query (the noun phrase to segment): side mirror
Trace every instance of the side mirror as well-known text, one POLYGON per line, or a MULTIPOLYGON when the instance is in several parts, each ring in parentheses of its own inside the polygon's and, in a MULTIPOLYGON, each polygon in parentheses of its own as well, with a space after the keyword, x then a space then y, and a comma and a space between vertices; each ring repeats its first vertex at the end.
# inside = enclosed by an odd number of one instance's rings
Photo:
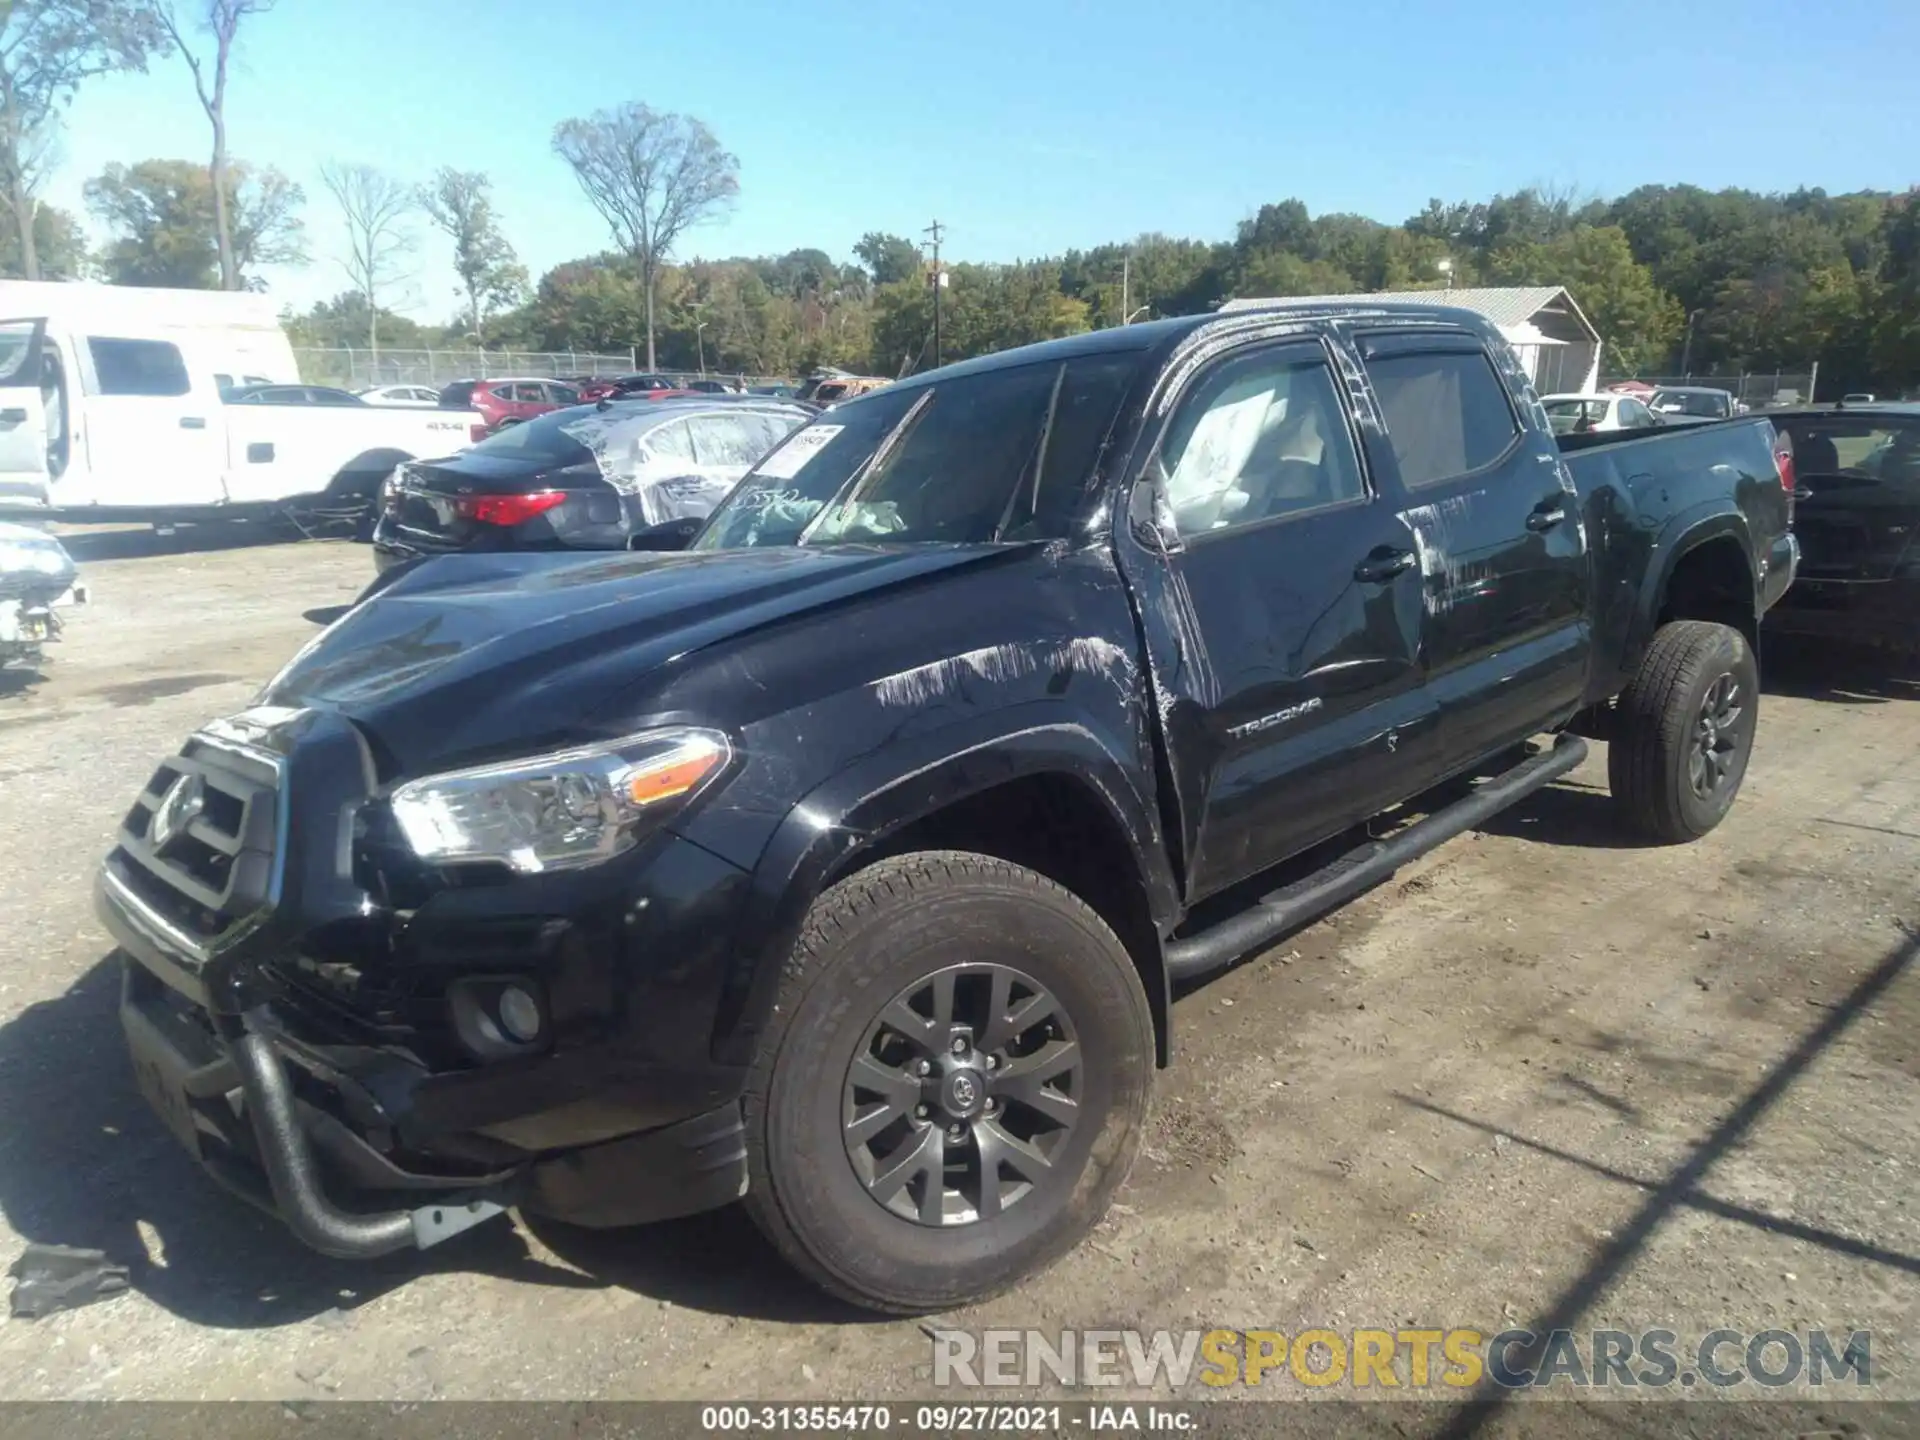
POLYGON ((678 551, 687 548, 704 524, 704 520, 688 517, 683 517, 640 529, 630 536, 626 548, 631 551, 678 551))

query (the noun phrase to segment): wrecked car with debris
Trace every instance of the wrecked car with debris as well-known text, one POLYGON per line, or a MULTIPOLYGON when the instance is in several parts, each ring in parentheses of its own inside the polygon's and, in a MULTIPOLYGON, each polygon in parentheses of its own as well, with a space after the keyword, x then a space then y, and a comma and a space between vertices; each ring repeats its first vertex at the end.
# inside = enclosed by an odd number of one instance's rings
POLYGON ((1794 579, 1791 460, 1766 419, 1557 443, 1514 352, 1474 313, 1359 300, 1146 323, 1010 351, 914 377, 819 414, 764 456, 690 538, 640 534, 623 554, 462 554, 407 567, 298 653, 247 710, 202 727, 136 796, 98 879, 98 908, 126 957, 121 1017, 143 1093, 204 1167, 328 1254, 360 1257, 438 1241, 510 1207, 593 1227, 643 1223, 740 1200, 786 1258, 826 1290, 880 1311, 935 1311, 994 1293, 1074 1246, 1101 1217, 1139 1149, 1154 1066, 1169 1060, 1171 991, 1250 954, 1569 770, 1603 734, 1622 821, 1668 843, 1709 833, 1735 800, 1756 730, 1758 622, 1794 579))

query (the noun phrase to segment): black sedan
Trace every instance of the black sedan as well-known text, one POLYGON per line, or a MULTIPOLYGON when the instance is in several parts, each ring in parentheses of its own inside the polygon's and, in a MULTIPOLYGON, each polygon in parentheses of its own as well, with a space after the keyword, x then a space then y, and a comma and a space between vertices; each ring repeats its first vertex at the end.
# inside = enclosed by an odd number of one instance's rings
POLYGON ((1770 419, 1791 439, 1796 483, 1795 531, 1803 551, 1799 579, 1767 618, 1770 632, 1920 650, 1920 404, 1883 404, 1771 412, 1770 419))
POLYGON ((622 549, 636 531, 678 520, 701 520, 758 460, 813 414, 812 408, 785 401, 705 397, 697 400, 609 401, 555 411, 497 433, 455 457, 400 465, 383 487, 374 539, 376 565, 381 569, 422 556, 464 551, 622 549))

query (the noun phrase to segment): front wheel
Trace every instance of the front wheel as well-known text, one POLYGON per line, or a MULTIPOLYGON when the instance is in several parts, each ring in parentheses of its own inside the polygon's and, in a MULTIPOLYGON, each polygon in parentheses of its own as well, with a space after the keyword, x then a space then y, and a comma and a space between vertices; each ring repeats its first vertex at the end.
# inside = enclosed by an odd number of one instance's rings
POLYGON ((1727 626, 1703 621, 1677 621, 1658 629, 1637 673, 1619 699, 1609 746, 1609 781, 1612 794, 1634 827, 1655 840, 1676 844, 1697 839, 1717 826, 1733 804, 1747 767, 1756 730, 1759 699, 1758 666, 1753 650, 1743 634, 1727 626))
POLYGON ((922 852, 883 861, 827 890, 812 906, 785 970, 746 1093, 750 1214, 788 1260, 824 1289, 865 1308, 898 1313, 932 1312, 983 1299, 1060 1256, 1097 1224, 1139 1151, 1155 1052, 1150 1011, 1132 958, 1108 926, 1078 897, 1034 872, 991 857, 961 852, 922 852))

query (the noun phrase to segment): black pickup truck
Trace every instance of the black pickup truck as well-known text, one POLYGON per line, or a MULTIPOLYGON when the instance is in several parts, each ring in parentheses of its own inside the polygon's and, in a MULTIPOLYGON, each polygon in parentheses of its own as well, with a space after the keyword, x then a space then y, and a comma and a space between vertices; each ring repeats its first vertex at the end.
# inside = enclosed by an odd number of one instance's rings
POLYGON ((1115 328, 949 367, 827 410, 762 459, 703 526, 640 533, 633 554, 455 556, 400 567, 292 660, 247 710, 196 732, 135 799, 99 876, 99 910, 126 957, 122 1018, 140 1085, 161 1117, 220 1180, 274 1208, 313 1247, 346 1257, 430 1244, 511 1206, 591 1227, 640 1223, 737 1200, 804 1274, 864 1306, 912 1313, 987 1295, 1065 1251, 1099 1219, 1136 1154, 1175 986, 1241 958, 1574 766, 1601 735, 1624 818, 1660 841, 1709 832, 1734 801, 1756 727, 1756 627, 1795 573, 1790 474, 1766 420, 1557 443, 1512 351, 1472 313, 1354 301, 1115 328), (1316 847, 1336 858, 1263 887, 1260 876, 1316 847))

